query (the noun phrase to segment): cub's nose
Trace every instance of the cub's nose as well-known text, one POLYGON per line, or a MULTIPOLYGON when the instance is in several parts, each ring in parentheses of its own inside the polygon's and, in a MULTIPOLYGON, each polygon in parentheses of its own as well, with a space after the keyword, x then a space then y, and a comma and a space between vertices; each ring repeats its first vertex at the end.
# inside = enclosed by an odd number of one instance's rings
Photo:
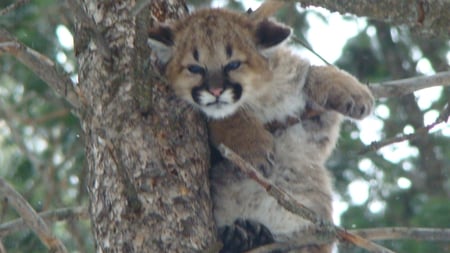
POLYGON ((208 89, 209 92, 216 97, 218 97, 222 94, 223 90, 223 88, 212 88, 208 89))

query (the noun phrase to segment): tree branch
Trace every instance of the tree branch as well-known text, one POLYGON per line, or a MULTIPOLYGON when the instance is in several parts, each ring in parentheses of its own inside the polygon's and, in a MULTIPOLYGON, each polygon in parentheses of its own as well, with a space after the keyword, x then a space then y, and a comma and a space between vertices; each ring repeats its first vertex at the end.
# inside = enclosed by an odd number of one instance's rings
POLYGON ((371 240, 382 240, 405 239, 423 240, 432 241, 450 241, 450 229, 432 228, 418 228, 396 227, 386 227, 384 228, 378 228, 364 229, 350 230, 350 232, 371 240))
MULTIPOLYGON (((86 207, 80 206, 78 207, 64 208, 42 212, 38 214, 46 223, 53 222, 65 220, 71 220, 88 219, 89 215, 86 207)), ((14 220, 4 223, 0 225, 0 237, 4 237, 9 234, 28 228, 26 222, 22 217, 18 219, 14 220)))
POLYGON ((377 142, 373 142, 367 146, 359 152, 359 155, 362 155, 366 153, 371 151, 375 151, 383 147, 391 144, 400 142, 408 140, 412 140, 420 136, 428 133, 435 127, 440 124, 444 122, 448 122, 448 120, 450 116, 450 106, 448 103, 440 114, 436 121, 431 124, 421 128, 415 130, 415 132, 411 134, 402 135, 377 142))
POLYGON ((287 210, 304 218, 310 221, 317 226, 318 230, 329 231, 326 233, 321 233, 319 239, 329 236, 328 239, 333 237, 348 242, 372 252, 383 253, 392 253, 394 252, 377 244, 367 240, 357 235, 352 234, 344 229, 334 225, 327 221, 321 219, 311 210, 299 202, 283 190, 267 181, 256 169, 226 146, 221 144, 217 147, 223 157, 231 161, 245 174, 260 185, 273 197, 277 200, 277 202, 287 210))
POLYGON ((20 215, 23 219, 26 225, 32 229, 35 232, 46 247, 50 249, 51 252, 59 252, 64 253, 68 252, 66 248, 58 238, 53 236, 50 230, 47 225, 43 220, 23 197, 11 186, 2 178, 0 178, 0 193, 4 195, 8 199, 8 203, 10 203, 20 215))
POLYGON ((380 98, 387 97, 385 98, 393 97, 397 97, 409 94, 421 89, 437 86, 450 86, 450 71, 445 72, 440 72, 430 76, 423 76, 404 79, 386 82, 372 84, 371 83, 369 87, 373 94, 375 98, 380 98))
POLYGON ((0 118, 4 119, 4 121, 10 132, 12 140, 14 141, 19 149, 23 154, 30 162, 34 168, 38 169, 42 167, 43 163, 38 156, 37 156, 27 147, 24 139, 19 130, 13 123, 13 117, 14 119, 13 111, 6 105, 0 100, 0 118))
MULTIPOLYGON (((393 24, 404 24, 410 27, 414 31, 427 36, 434 36, 449 37, 450 33, 450 15, 447 14, 450 7, 450 1, 435 1, 421 0, 417 1, 405 0, 379 0, 374 3, 370 1, 346 1, 324 0, 305 0, 300 2, 302 7, 312 6, 321 6, 333 12, 338 12, 343 14, 348 13, 380 20, 387 20, 393 24)), ((283 1, 298 2, 293 0, 285 0, 283 1)))
MULTIPOLYGON (((449 241, 450 235, 450 229, 428 228, 417 228, 395 227, 387 227, 383 228, 360 229, 348 231, 369 240, 384 240, 407 239, 434 241, 449 241)), ((316 235, 313 235, 314 231, 310 229, 304 231, 294 240, 280 243, 280 242, 270 244, 262 246, 247 252, 248 253, 267 253, 274 252, 275 250, 283 252, 289 252, 287 251, 298 249, 309 244, 317 244, 324 243, 318 240, 316 235)))
POLYGON ((65 98, 73 108, 80 108, 81 104, 80 103, 78 94, 74 88, 73 83, 69 76, 65 73, 62 73, 55 68, 54 62, 47 57, 17 41, 9 32, 4 29, 0 29, 0 53, 3 52, 11 54, 35 73, 61 96, 65 98))
POLYGON ((0 10, 0 16, 4 15, 25 4, 29 2, 31 0, 17 0, 17 1, 4 8, 0 10))

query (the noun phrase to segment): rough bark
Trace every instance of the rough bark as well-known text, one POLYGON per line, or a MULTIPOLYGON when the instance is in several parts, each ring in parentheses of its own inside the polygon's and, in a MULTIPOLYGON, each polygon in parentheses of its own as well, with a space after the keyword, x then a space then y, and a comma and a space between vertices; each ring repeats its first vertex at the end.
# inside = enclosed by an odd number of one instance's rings
MULTIPOLYGON (((392 24, 403 24, 408 26, 418 33, 428 36, 450 37, 450 17, 449 13, 450 7, 450 1, 446 0, 431 1, 421 0, 390 0, 368 1, 346 1, 324 0, 306 0, 300 1, 302 6, 320 6, 332 11, 336 11, 343 14, 348 13, 380 20, 388 21, 392 24)), ((284 0, 292 2, 291 0, 284 0)))
MULTIPOLYGON (((79 66, 79 86, 84 102, 82 125, 85 132, 87 158, 89 169, 90 214, 97 252, 197 252, 214 242, 215 229, 212 220, 208 181, 209 151, 205 126, 200 115, 192 110, 186 110, 187 105, 175 98, 166 84, 151 79, 150 55, 145 43, 146 26, 151 24, 150 8, 143 8, 136 17, 131 12, 135 1, 106 1, 84 0, 81 7, 91 21, 81 20, 78 15, 75 42, 79 66)), ((158 20, 170 16, 175 17, 186 10, 182 1, 152 1, 153 10, 157 10, 158 20)))

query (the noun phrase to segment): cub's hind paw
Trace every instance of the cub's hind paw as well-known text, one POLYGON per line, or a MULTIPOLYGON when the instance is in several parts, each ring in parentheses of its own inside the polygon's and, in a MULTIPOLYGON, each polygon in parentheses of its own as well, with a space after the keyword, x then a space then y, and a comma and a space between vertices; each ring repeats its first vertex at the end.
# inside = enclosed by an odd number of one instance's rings
POLYGON ((267 227, 262 224, 255 221, 242 219, 237 219, 232 225, 219 228, 219 237, 222 241, 224 246, 219 253, 236 253, 245 252, 263 245, 269 244, 275 241, 272 234, 267 227))

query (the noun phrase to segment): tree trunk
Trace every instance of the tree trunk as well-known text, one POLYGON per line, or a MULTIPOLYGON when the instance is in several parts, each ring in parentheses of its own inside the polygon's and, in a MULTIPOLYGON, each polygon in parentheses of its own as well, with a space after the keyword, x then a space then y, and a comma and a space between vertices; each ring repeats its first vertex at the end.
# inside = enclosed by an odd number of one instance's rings
POLYGON ((79 88, 83 97, 82 124, 86 137, 86 152, 89 169, 88 187, 90 199, 90 214, 97 252, 198 252, 214 242, 215 234, 208 182, 209 152, 206 129, 203 118, 184 103, 176 99, 166 84, 153 78, 155 72, 149 63, 150 53, 146 45, 146 32, 154 17, 161 20, 178 16, 186 11, 183 1, 152 1, 152 6, 143 8, 135 17, 132 13, 134 1, 106 1, 84 0, 81 7, 91 20, 77 20, 75 42, 79 66, 79 88))

